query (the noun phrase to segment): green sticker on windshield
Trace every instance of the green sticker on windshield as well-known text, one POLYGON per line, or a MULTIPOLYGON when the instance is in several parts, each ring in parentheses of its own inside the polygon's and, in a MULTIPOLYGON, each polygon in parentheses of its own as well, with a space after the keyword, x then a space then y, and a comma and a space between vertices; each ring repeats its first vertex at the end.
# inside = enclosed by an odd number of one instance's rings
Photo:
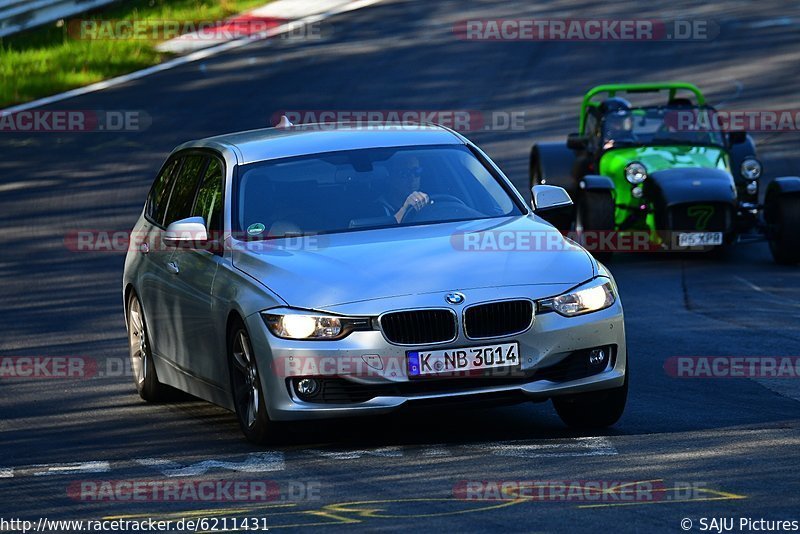
POLYGON ((255 223, 248 226, 247 231, 248 235, 253 236, 259 235, 264 232, 266 228, 264 224, 260 223, 255 223))

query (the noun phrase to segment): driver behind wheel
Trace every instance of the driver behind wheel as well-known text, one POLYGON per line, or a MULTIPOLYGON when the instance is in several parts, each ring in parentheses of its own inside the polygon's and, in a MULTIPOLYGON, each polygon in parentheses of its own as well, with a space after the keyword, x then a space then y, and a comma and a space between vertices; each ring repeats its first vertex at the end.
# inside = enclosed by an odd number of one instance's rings
POLYGON ((620 110, 606 116, 605 122, 607 138, 614 141, 633 141, 635 137, 633 130, 633 120, 628 112, 620 110))
POLYGON ((422 169, 416 156, 400 152, 392 158, 390 169, 391 176, 387 189, 378 201, 384 209, 387 216, 393 216, 399 224, 411 208, 418 211, 432 203, 428 194, 419 190, 422 173, 422 169))

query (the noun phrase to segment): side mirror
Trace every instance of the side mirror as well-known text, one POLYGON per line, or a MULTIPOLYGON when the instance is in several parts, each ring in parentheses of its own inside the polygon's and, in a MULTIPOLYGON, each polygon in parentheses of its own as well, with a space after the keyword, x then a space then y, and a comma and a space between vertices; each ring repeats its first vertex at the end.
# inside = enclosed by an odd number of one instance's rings
POLYGON ((574 150, 585 150, 588 146, 588 137, 575 133, 570 133, 567 138, 567 148, 574 150))
POLYGON ((164 243, 169 246, 178 246, 197 243, 202 243, 208 241, 208 234, 204 219, 201 217, 192 217, 180 220, 172 223, 168 226, 163 236, 164 243))
POLYGON ((536 185, 532 187, 532 208, 537 214, 541 212, 571 206, 573 203, 571 198, 565 189, 561 187, 549 185, 536 185))
POLYGON ((728 133, 728 140, 730 145, 745 143, 747 139, 747 132, 743 131, 732 131, 728 133))

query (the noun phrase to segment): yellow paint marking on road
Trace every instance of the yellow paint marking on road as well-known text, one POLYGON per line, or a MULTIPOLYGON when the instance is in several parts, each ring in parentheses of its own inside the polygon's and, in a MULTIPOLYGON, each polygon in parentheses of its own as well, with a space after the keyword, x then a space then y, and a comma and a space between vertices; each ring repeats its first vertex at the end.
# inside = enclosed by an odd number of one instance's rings
POLYGON ((324 510, 318 510, 308 511, 305 513, 312 515, 323 517, 331 518, 340 521, 344 523, 360 523, 361 521, 357 519, 345 517, 331 512, 323 509, 324 510))
POLYGON ((360 517, 371 518, 418 518, 446 516, 485 511, 498 509, 526 502, 526 499, 518 499, 507 501, 502 501, 498 503, 480 507, 448 512, 441 512, 425 514, 411 514, 403 515, 379 513, 385 510, 382 508, 369 508, 365 509, 355 508, 350 508, 354 506, 382 504, 394 504, 414 502, 432 503, 437 502, 460 502, 458 503, 470 502, 463 499, 455 498, 409 498, 407 499, 394 499, 365 501, 361 501, 333 504, 323 507, 323 510, 345 513, 354 513, 360 517))

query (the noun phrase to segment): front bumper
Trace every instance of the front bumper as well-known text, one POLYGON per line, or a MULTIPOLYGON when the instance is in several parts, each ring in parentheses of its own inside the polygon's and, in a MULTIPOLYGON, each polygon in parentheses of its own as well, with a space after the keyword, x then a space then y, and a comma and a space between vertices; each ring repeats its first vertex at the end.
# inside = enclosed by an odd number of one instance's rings
POLYGON ((380 331, 355 332, 340 341, 295 341, 276 338, 268 331, 258 313, 247 317, 247 325, 259 366, 260 376, 270 418, 274 420, 302 420, 388 413, 405 407, 444 402, 456 403, 491 402, 501 399, 516 400, 542 400, 559 395, 568 395, 623 386, 626 371, 627 357, 622 307, 618 299, 610 308, 581 316, 568 318, 553 312, 536 314, 533 327, 521 334, 477 341, 465 338, 462 328, 454 342, 436 345, 437 349, 458 348, 514 341, 519 343, 520 367, 513 379, 499 374, 495 385, 492 378, 482 377, 473 383, 467 378, 452 379, 422 378, 409 379, 405 365, 406 351, 427 348, 431 346, 407 347, 388 343, 380 331), (360 402, 332 403, 307 402, 299 399, 288 383, 293 377, 322 376, 367 386, 378 394, 360 402), (614 346, 614 353, 607 366, 588 376, 562 380, 544 371, 587 349, 614 346), (412 384, 431 383, 421 388, 408 387, 412 384), (442 390, 437 390, 436 384, 443 384, 442 390))

